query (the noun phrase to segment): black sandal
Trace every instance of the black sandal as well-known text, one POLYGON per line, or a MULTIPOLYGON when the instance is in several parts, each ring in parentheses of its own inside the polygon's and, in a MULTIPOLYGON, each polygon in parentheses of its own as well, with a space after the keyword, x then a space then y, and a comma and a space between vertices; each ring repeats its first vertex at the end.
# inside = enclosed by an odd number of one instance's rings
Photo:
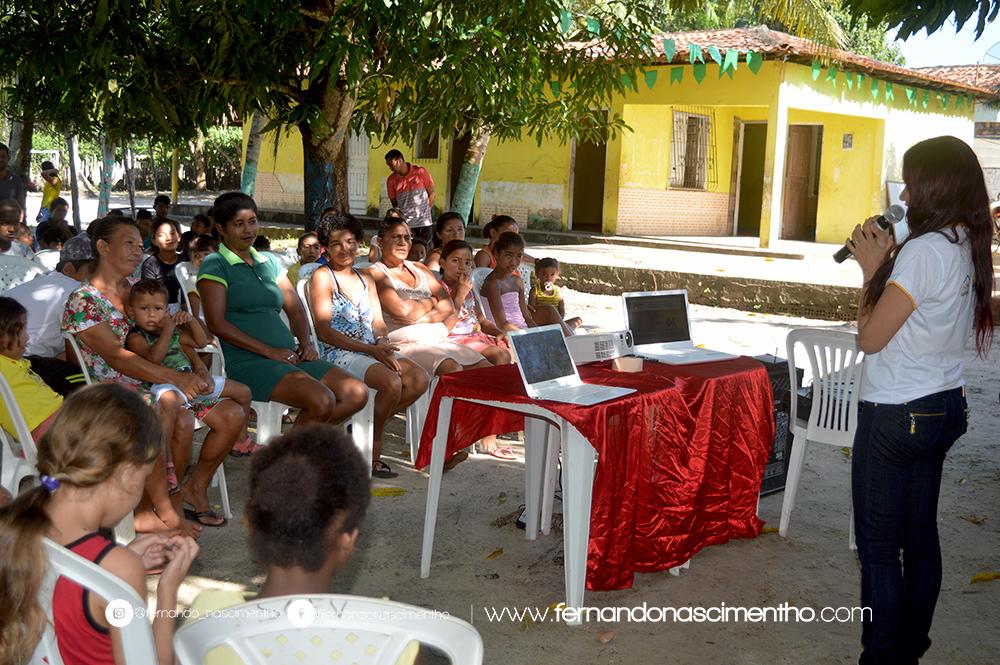
POLYGON ((378 460, 373 463, 372 476, 375 477, 385 479, 389 479, 398 477, 398 473, 392 471, 390 467, 385 462, 378 460))

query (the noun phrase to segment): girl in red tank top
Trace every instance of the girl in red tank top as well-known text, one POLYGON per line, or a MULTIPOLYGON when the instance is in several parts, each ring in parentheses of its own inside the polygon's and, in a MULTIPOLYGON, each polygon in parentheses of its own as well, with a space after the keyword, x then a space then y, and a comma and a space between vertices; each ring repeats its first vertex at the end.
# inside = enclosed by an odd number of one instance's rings
MULTIPOLYGON (((157 614, 151 626, 160 664, 173 663, 172 641, 174 625, 170 610, 176 610, 178 589, 198 549, 193 540, 182 536, 144 535, 122 548, 101 534, 132 516, 154 464, 162 464, 162 432, 156 415, 136 392, 120 385, 108 383, 86 387, 67 399, 52 425, 38 443, 37 458, 40 486, 20 493, 12 504, 0 510, 0 663, 28 661, 47 626, 46 615, 38 600, 47 562, 42 540, 45 536, 113 574, 132 587, 141 599, 146 599, 146 568, 164 566, 157 589, 157 614)), ((105 611, 111 599, 102 598, 65 578, 57 579, 52 597, 53 628, 60 657, 66 665, 125 665, 117 629, 111 626, 105 611)), ((146 617, 134 617, 132 621, 146 621, 146 617)))

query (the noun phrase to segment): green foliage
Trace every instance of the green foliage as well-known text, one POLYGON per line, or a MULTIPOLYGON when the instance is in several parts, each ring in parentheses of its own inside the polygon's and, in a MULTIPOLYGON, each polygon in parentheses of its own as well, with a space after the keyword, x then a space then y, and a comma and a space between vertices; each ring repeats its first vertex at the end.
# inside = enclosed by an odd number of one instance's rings
POLYGON ((867 15, 873 23, 884 23, 891 26, 900 25, 896 38, 904 40, 925 27, 930 34, 942 27, 946 21, 953 15, 958 30, 971 18, 975 16, 975 28, 977 37, 981 36, 987 24, 995 20, 1000 12, 1000 0, 925 0, 918 3, 905 0, 843 0, 843 8, 854 16, 867 15))

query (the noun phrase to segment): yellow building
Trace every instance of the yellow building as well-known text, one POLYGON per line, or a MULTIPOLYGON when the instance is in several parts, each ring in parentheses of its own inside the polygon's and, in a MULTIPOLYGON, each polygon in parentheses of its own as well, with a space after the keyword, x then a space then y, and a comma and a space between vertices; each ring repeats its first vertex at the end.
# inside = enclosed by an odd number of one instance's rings
MULTIPOLYGON (((902 155, 910 145, 928 137, 950 133, 972 144, 975 99, 996 98, 992 90, 930 73, 907 69, 841 51, 826 51, 806 40, 761 28, 664 34, 671 60, 663 53, 626 95, 614 99, 614 108, 632 129, 602 144, 514 141, 490 143, 482 168, 473 214, 483 220, 500 211, 532 226, 647 236, 756 236, 764 248, 779 238, 840 243, 860 220, 883 209, 899 188, 902 155)), ((352 137, 349 152, 349 188, 352 212, 387 210, 385 153, 394 147, 431 172, 436 184, 438 208, 447 209, 464 153, 462 142, 431 138, 414 145, 372 144, 364 137, 352 137)), ((293 132, 274 148, 269 140, 261 150, 256 196, 262 207, 302 210, 302 156, 299 136, 293 132)))

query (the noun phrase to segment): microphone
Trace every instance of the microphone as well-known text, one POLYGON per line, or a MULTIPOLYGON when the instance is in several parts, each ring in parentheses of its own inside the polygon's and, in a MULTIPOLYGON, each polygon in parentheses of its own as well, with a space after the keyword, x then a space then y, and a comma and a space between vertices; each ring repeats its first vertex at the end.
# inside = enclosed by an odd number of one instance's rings
MULTIPOLYGON (((895 223, 903 220, 905 216, 905 211, 901 205, 893 204, 886 209, 883 214, 876 218, 876 222, 882 230, 890 230, 895 223)), ((849 242, 848 242, 832 256, 836 263, 841 263, 852 255, 849 242)))

